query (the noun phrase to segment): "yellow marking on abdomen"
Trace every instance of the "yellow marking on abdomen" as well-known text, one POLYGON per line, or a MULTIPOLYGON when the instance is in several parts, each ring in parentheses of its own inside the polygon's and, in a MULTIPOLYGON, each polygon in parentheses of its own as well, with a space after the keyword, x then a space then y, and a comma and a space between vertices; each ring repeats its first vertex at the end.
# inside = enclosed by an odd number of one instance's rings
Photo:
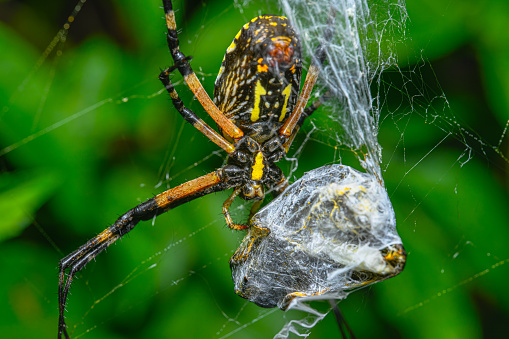
POLYGON ((261 94, 262 95, 266 95, 267 91, 266 90, 261 84, 259 80, 256 82, 255 93, 254 106, 251 112, 251 121, 255 122, 259 119, 260 109, 261 94))
POLYGON ((226 53, 231 53, 234 49, 235 51, 236 46, 235 39, 230 45, 227 50, 226 53))
MULTIPOLYGON (((237 38, 237 41, 240 37, 242 30, 243 29, 239 30, 235 37, 236 40, 237 38)), ((246 29, 248 26, 248 24, 243 25, 246 26, 247 26, 246 29)))
POLYGON ((256 156, 254 165, 252 167, 252 180, 259 180, 262 178, 263 174, 263 168, 265 167, 263 163, 263 159, 264 159, 262 152, 259 151, 256 156))
POLYGON ((280 41, 282 40, 287 42, 291 42, 291 38, 282 36, 278 36, 270 39, 272 40, 270 41, 280 41))
POLYGON ((291 93, 291 89, 292 85, 290 84, 283 90, 282 94, 284 95, 285 99, 281 112, 281 114, 279 118, 279 121, 283 121, 287 112, 287 106, 289 98, 291 93))

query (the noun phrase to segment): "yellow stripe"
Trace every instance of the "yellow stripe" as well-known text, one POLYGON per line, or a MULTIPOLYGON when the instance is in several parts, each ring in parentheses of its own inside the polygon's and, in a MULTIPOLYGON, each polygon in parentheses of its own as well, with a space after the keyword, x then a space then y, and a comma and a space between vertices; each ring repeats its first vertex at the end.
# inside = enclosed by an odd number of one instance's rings
POLYGON ((291 42, 291 38, 287 37, 277 36, 279 37, 271 38, 271 41, 279 41, 283 40, 289 42, 291 42))
POLYGON ((259 151, 256 156, 254 165, 252 167, 252 180, 259 180, 262 178, 263 174, 263 170, 264 166, 263 161, 263 156, 262 152, 259 151))
POLYGON ((291 84, 289 84, 283 91, 282 93, 285 97, 284 105, 283 105, 279 121, 283 121, 287 112, 287 106, 291 91, 291 84))
POLYGON ((254 106, 251 112, 251 121, 255 122, 259 119, 260 109, 261 94, 262 95, 266 95, 267 91, 266 90, 261 84, 259 80, 258 79, 255 89, 255 93, 254 106))

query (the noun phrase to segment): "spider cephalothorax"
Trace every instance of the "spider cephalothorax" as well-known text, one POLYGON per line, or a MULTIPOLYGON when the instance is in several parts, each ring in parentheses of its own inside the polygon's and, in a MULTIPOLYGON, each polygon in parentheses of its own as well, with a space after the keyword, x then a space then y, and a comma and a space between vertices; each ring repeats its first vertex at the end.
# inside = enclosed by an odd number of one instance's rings
MULTIPOLYGON (((236 150, 228 158, 227 165, 222 169, 227 178, 241 187, 241 192, 240 196, 246 200, 257 199, 262 199, 265 194, 264 185, 272 186, 283 183, 281 181, 284 177, 281 170, 274 163, 279 160, 284 153, 280 147, 272 150, 269 146, 273 143, 260 144, 250 137, 246 136, 236 144, 236 150)), ((277 136, 275 139, 270 139, 277 141, 277 136)))

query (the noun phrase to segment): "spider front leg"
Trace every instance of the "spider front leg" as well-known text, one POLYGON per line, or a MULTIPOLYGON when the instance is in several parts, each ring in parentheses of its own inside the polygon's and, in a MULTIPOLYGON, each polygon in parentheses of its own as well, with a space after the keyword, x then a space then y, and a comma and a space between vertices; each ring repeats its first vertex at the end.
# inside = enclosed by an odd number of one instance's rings
POLYGON ((170 52, 175 64, 175 67, 179 70, 185 81, 200 103, 221 129, 233 139, 238 140, 244 136, 244 132, 223 114, 212 101, 189 64, 188 59, 180 50, 175 17, 171 0, 163 0, 163 5, 167 27, 167 41, 170 52))
POLYGON ((329 92, 324 93, 326 94, 320 96, 320 97, 304 110, 297 123, 293 130, 293 131, 289 138, 284 141, 283 147, 286 153, 288 153, 290 147, 296 135, 302 126, 305 120, 315 112, 329 97, 329 92))
MULTIPOLYGON (((326 59, 326 52, 327 46, 320 44, 316 49, 315 54, 308 72, 296 105, 293 111, 283 126, 279 129, 279 134, 286 139, 285 143, 292 139, 292 136, 296 127, 299 123, 301 116, 311 95, 311 93, 320 73, 320 70, 326 59)), ((327 26, 328 28, 324 31, 323 41, 330 41, 333 34, 333 30, 335 18, 335 11, 332 11, 329 16, 327 26)))
POLYGON ((223 213, 225 217, 227 225, 229 228, 237 230, 247 229, 250 226, 239 224, 235 224, 232 219, 229 212, 229 209, 234 200, 241 192, 242 188, 238 186, 233 192, 230 196, 223 204, 223 213))
POLYGON ((185 120, 216 144, 228 153, 232 153, 235 149, 233 145, 227 141, 218 133, 201 119, 191 110, 185 107, 174 87, 169 77, 172 67, 161 72, 159 79, 160 79, 171 98, 174 106, 185 120))
POLYGON ((65 321, 64 314, 68 294, 75 275, 100 253, 109 246, 124 235, 131 231, 140 221, 149 220, 158 215, 185 203, 210 193, 221 191, 232 187, 224 179, 223 169, 216 171, 185 183, 164 192, 152 198, 130 210, 120 217, 114 224, 61 260, 59 264, 59 287, 58 291, 59 313, 58 338, 62 337, 69 338, 65 321), (69 270, 66 281, 65 270, 69 270))

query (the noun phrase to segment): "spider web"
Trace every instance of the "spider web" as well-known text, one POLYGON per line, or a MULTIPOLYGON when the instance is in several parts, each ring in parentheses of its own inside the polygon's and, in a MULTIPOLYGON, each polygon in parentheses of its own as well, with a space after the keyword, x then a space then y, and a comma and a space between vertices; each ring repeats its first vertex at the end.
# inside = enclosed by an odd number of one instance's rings
MULTIPOLYGON (((335 99, 305 124, 282 168, 293 181, 303 173, 326 164, 339 163, 367 170, 382 177, 395 209, 399 233, 408 252, 408 265, 400 276, 351 295, 339 305, 358 337, 388 336, 423 337, 481 337, 504 330, 509 311, 509 296, 501 282, 507 274, 507 137, 508 117, 502 91, 504 83, 488 65, 481 71, 478 64, 499 66, 497 72, 504 72, 503 62, 473 43, 450 23, 463 23, 464 11, 431 2, 407 2, 411 26, 406 29, 406 10, 402 2, 369 4, 341 1, 357 21, 359 37, 367 40, 363 54, 368 94, 346 86, 350 83, 322 77, 321 88, 337 88, 335 99), (353 103, 363 107, 368 123, 359 128, 348 115, 353 103), (443 14, 440 23, 425 27, 420 12, 443 14), (447 31, 452 43, 434 44, 447 31), (370 17, 356 16, 369 10, 370 17)), ((112 223, 117 216, 160 191, 221 167, 225 154, 181 121, 157 80, 158 69, 169 65, 170 59, 165 42, 165 29, 159 2, 131 1, 120 7, 107 1, 101 4, 80 1, 70 7, 43 8, 33 2, 2 3, 2 45, 10 48, 2 57, 1 145, 3 233, 2 256, 6 276, 2 282, 7 298, 1 328, 6 337, 55 336, 57 320, 57 260, 112 223)), ((244 235, 226 229, 220 208, 228 193, 219 193, 187 204, 150 222, 143 223, 79 274, 68 303, 67 319, 75 337, 255 337, 276 335, 287 323, 306 323, 307 313, 260 308, 234 295, 228 261, 244 235)), ((193 67, 210 93, 223 53, 240 27, 255 15, 280 11, 264 2, 175 4, 183 51, 194 56, 193 67)), ((287 16, 301 21, 303 35, 313 35, 303 50, 310 56, 318 40, 331 5, 317 2, 291 2, 287 16)), ((339 335, 333 315, 328 315, 310 331, 313 337, 339 335)), ((179 94, 201 117, 205 116, 184 85, 178 85, 179 94)), ((307 319, 311 324, 329 309, 328 304, 312 303, 316 313, 307 319)), ((250 208, 238 201, 232 217, 242 220, 250 208)), ((486 7, 486 23, 498 22, 496 14, 505 12, 486 7)), ((496 32, 494 23, 483 28, 486 46, 494 40, 487 32, 496 32)), ((341 44, 332 40, 329 52, 341 44)), ((333 62, 338 72, 346 69, 333 62)))

